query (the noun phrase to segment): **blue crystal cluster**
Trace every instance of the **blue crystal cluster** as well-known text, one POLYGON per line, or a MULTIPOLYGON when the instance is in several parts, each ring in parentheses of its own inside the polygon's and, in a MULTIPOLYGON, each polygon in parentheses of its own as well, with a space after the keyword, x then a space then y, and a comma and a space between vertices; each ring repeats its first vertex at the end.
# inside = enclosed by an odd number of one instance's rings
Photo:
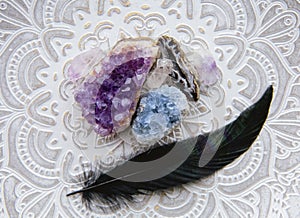
POLYGON ((146 96, 141 99, 139 108, 135 119, 132 126, 133 132, 137 139, 140 143, 151 144, 155 143, 160 139, 171 129, 177 124, 178 124, 181 118, 181 112, 175 102, 170 98, 163 94, 158 92, 152 91, 147 94, 146 96))

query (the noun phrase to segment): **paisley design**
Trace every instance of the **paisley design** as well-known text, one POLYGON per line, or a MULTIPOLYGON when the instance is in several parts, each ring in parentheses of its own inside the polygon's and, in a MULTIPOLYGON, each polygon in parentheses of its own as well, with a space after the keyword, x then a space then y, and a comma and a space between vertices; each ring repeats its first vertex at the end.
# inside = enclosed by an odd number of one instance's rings
POLYGON ((131 217, 135 216, 146 217, 299 217, 300 181, 299 163, 300 147, 299 125, 300 115, 299 22, 299 1, 293 0, 282 1, 208 0, 197 1, 189 0, 167 0, 142 2, 135 0, 41 0, 37 1, 21 0, 0 0, 0 176, 1 190, 0 217, 131 217), (189 104, 190 110, 182 114, 182 122, 172 133, 161 139, 161 143, 177 140, 202 132, 208 132, 233 120, 237 114, 257 100, 269 83, 275 87, 275 93, 270 116, 260 137, 244 156, 213 176, 203 181, 167 191, 160 195, 142 196, 138 202, 113 214, 102 215, 100 211, 88 211, 76 197, 67 199, 65 195, 80 171, 95 159, 99 159, 104 171, 122 163, 134 152, 139 153, 145 148, 137 143, 130 132, 102 137, 93 132, 93 128, 82 118, 80 109, 73 99, 74 86, 68 79, 68 70, 73 56, 97 47, 107 52, 120 39, 142 37, 158 38, 163 35, 172 36, 183 45, 208 49, 216 61, 220 74, 221 82, 206 90, 207 94, 200 96, 200 100, 189 104))

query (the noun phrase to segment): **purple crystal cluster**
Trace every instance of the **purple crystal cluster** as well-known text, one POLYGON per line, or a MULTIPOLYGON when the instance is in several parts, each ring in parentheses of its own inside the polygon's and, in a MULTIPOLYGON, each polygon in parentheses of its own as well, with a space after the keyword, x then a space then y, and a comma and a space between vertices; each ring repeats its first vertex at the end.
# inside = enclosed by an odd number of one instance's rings
POLYGON ((94 77, 90 76, 86 79, 77 89, 74 94, 75 101, 79 103, 80 106, 82 111, 82 115, 87 121, 89 123, 93 125, 96 124, 95 119, 95 104, 97 96, 98 91, 101 83, 94 77))
POLYGON ((188 48, 186 54, 187 58, 194 67, 196 70, 198 74, 200 83, 200 89, 202 93, 206 93, 208 88, 212 86, 221 80, 221 72, 217 66, 215 61, 212 55, 209 51, 202 48, 195 50, 191 48, 188 48))
POLYGON ((131 42, 126 41, 122 41, 117 44, 112 51, 95 66, 92 74, 87 76, 82 84, 78 85, 75 91, 75 99, 80 105, 82 110, 82 114, 90 124, 92 124, 96 132, 102 136, 106 136, 113 133, 122 131, 130 125, 132 116, 136 109, 137 103, 139 99, 142 87, 149 72, 156 58, 158 50, 153 44, 151 40, 131 40, 131 42))
POLYGON ((144 39, 143 40, 131 39, 125 39, 127 40, 122 40, 117 43, 112 50, 108 53, 107 57, 103 58, 95 68, 94 73, 95 73, 97 77, 101 77, 102 75, 109 74, 115 69, 115 67, 119 66, 131 60, 134 60, 138 58, 147 58, 151 57, 155 59, 158 51, 158 47, 154 45, 153 41, 144 39))
POLYGON ((149 58, 137 58, 121 65, 115 68, 110 75, 110 77, 103 81, 98 91, 95 106, 95 116, 96 124, 98 124, 97 132, 102 135, 107 135, 112 133, 114 128, 119 129, 122 125, 120 123, 126 123, 125 119, 129 117, 131 110, 135 109, 136 105, 135 96, 136 91, 140 88, 140 85, 144 82, 146 74, 149 69, 149 58), (124 86, 128 87, 127 92, 124 86), (142 81, 138 81, 138 76, 142 81), (122 98, 119 93, 121 90, 122 98))

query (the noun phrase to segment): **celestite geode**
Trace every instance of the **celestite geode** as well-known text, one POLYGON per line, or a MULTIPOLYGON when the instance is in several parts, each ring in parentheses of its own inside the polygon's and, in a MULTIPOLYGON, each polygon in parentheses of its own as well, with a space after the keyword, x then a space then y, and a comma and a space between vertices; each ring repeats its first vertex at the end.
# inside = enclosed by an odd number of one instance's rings
POLYGON ((132 129, 135 136, 138 142, 144 144, 153 144, 163 137, 173 128, 180 122, 181 118, 181 111, 188 108, 188 103, 185 95, 177 88, 165 85, 160 88, 147 93, 146 96, 142 97, 138 108, 136 117, 133 122, 132 129))

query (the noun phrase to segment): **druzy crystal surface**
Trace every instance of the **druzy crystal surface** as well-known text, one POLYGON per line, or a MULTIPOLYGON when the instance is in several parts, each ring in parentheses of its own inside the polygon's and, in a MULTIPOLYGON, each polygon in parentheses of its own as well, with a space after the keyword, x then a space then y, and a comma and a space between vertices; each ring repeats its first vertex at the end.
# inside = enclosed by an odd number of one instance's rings
POLYGON ((132 129, 137 141, 143 144, 153 144, 166 135, 174 126, 180 122, 181 118, 181 111, 187 108, 188 104, 185 95, 181 91, 174 87, 164 86, 156 90, 149 92, 146 96, 141 99, 138 109, 136 118, 134 119, 132 129))
POLYGON ((95 116, 96 124, 98 124, 98 129, 97 129, 100 134, 106 135, 112 133, 113 129, 118 129, 118 132, 123 125, 126 129, 127 124, 130 120, 130 114, 134 111, 136 106, 136 102, 135 98, 137 93, 141 87, 141 82, 137 78, 139 75, 140 80, 145 81, 145 75, 149 69, 149 64, 144 63, 147 62, 147 58, 138 58, 127 62, 115 68, 110 75, 110 77, 103 81, 98 91, 95 106, 95 116))
POLYGON ((203 48, 194 49, 190 47, 185 47, 182 48, 184 48, 187 60, 193 65, 197 72, 200 83, 200 89, 202 93, 206 92, 208 88, 212 86, 221 80, 221 73, 211 53, 207 50, 203 48))
POLYGON ((92 73, 85 78, 83 83, 78 85, 75 91, 75 99, 80 105, 82 110, 82 114, 89 123, 93 125, 96 132, 102 136, 106 136, 116 132, 117 133, 127 128, 130 124, 132 116, 136 109, 137 103, 139 99, 142 87, 149 72, 156 58, 158 48, 154 45, 152 40, 143 39, 139 40, 135 39, 128 39, 118 42, 116 45, 99 63, 95 65, 92 73))

